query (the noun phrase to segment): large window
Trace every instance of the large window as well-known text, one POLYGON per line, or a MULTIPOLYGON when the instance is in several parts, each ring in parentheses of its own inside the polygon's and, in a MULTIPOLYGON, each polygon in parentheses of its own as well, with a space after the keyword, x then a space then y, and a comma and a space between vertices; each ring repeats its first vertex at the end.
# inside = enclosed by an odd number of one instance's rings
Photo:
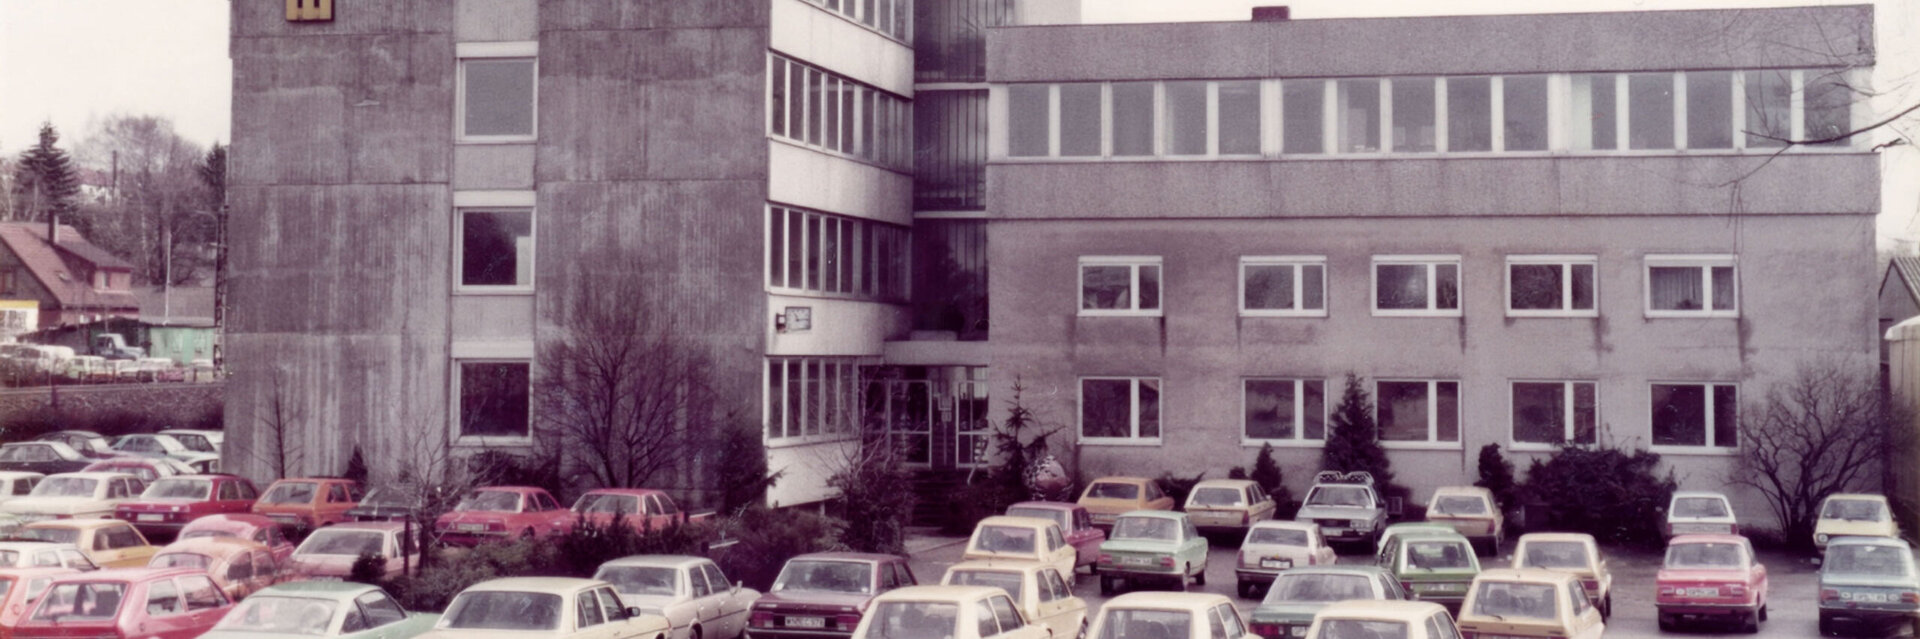
POLYGON ((767 217, 767 283, 773 289, 886 301, 903 301, 907 294, 906 264, 908 232, 905 228, 870 220, 839 216, 770 204, 767 217))
POLYGON ((1334 118, 1338 153, 1370 153, 1382 151, 1380 140, 1381 82, 1376 79, 1337 80, 1334 118))
POLYGON ((1460 272, 1458 256, 1377 256, 1373 260, 1374 315, 1460 316, 1460 272))
POLYGON ((839 437, 852 433, 860 412, 858 399, 860 368, 855 358, 790 358, 768 357, 765 383, 766 431, 768 440, 820 437, 839 437))
POLYGON ((1619 148, 1618 125, 1622 111, 1620 97, 1624 95, 1618 88, 1624 77, 1614 74, 1571 75, 1569 105, 1571 112, 1567 122, 1571 148, 1575 150, 1613 150, 1619 148))
POLYGON ((1161 311, 1161 261, 1159 257, 1082 257, 1079 261, 1081 302, 1079 314, 1084 315, 1159 315, 1161 311))
POLYGON ((1454 152, 1484 152, 1493 150, 1492 139, 1492 79, 1483 77, 1460 77, 1447 79, 1447 98, 1446 105, 1448 128, 1448 150, 1454 152))
POLYGON ((1161 437, 1160 418, 1160 380, 1156 378, 1101 377, 1080 379, 1080 437, 1084 443, 1158 443, 1161 437))
POLYGON ((775 54, 769 54, 769 134, 817 149, 857 158, 898 170, 910 169, 913 130, 909 105, 906 100, 875 88, 775 54))
POLYGON ((1436 122, 1437 104, 1434 78, 1402 78, 1391 80, 1392 104, 1392 147, 1395 152, 1431 152, 1436 150, 1436 122))
POLYGON ((457 95, 455 115, 457 139, 461 142, 524 142, 534 140, 536 135, 537 69, 537 42, 488 42, 484 43, 458 43, 457 95))
POLYGON ((1738 313, 1738 287, 1735 257, 1727 255, 1695 256, 1671 256, 1653 255, 1645 259, 1646 295, 1646 316, 1651 317, 1736 317, 1738 313))
POLYGON ((1651 435, 1654 446, 1733 448, 1738 446, 1737 397, 1736 386, 1729 384, 1690 383, 1656 383, 1651 385, 1651 435))
POLYGON ((530 436, 530 362, 519 361, 456 360, 455 364, 458 370, 456 394, 459 400, 457 422, 459 429, 457 438, 526 438, 530 436))
POLYGON ((1148 82, 1113 83, 1110 87, 1110 102, 1112 139, 1111 154, 1115 156, 1150 156, 1155 154, 1156 123, 1154 101, 1156 83, 1148 82))
POLYGON ((1240 265, 1241 309, 1242 315, 1259 316, 1326 316, 1325 284, 1326 272, 1326 259, 1320 256, 1296 257, 1242 257, 1240 265))
POLYGON ((1282 114, 1283 154, 1319 154, 1325 152, 1324 140, 1325 80, 1288 80, 1282 82, 1282 114))
POLYGON ((1256 378, 1244 380, 1243 395, 1243 439, 1283 442, 1321 442, 1325 437, 1327 416, 1326 383, 1323 379, 1256 378))
POLYGON ((1596 258, 1592 256, 1510 256, 1507 261, 1507 283, 1508 315, 1513 316, 1596 316, 1596 258))
POLYGON ((1707 72, 1688 72, 1683 75, 1686 83, 1687 105, 1687 148, 1692 149, 1732 149, 1734 139, 1732 127, 1734 103, 1733 95, 1734 73, 1723 71, 1707 72))
POLYGON ((848 20, 900 41, 910 43, 912 32, 913 0, 802 0, 838 14, 848 20))
POLYGON ((1502 144, 1501 151, 1542 151, 1548 149, 1548 77, 1540 75, 1525 76, 1508 76, 1501 78, 1503 115, 1502 144))
POLYGON ((529 210, 464 210, 459 211, 460 245, 457 253, 460 288, 464 290, 491 291, 532 290, 534 273, 533 211, 529 210))
POLYGON ((1596 383, 1589 381, 1517 381, 1512 383, 1512 440, 1516 445, 1529 444, 1551 445, 1596 443, 1597 409, 1596 383))
POLYGON ((1380 439, 1385 442, 1442 443, 1460 441, 1459 385, 1458 381, 1420 380, 1410 381, 1380 380, 1376 382, 1376 418, 1380 439))

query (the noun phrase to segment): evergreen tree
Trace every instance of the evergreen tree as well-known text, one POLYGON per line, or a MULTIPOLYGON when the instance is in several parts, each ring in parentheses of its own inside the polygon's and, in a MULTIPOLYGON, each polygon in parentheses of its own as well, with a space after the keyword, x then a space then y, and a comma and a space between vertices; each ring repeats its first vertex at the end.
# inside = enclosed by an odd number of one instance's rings
POLYGON ((16 212, 21 220, 44 220, 49 213, 56 213, 69 220, 76 209, 75 198, 79 192, 79 176, 72 160, 65 151, 56 146, 59 136, 49 121, 40 128, 38 144, 23 152, 16 166, 13 194, 17 199, 16 212))
POLYGON ((1364 380, 1349 372, 1340 403, 1334 412, 1323 454, 1322 469, 1345 472, 1366 471, 1372 475, 1376 488, 1384 493, 1393 480, 1389 462, 1379 442, 1372 401, 1363 386, 1364 380))
POLYGON ((1514 505, 1516 489, 1514 477, 1514 465, 1501 452, 1499 444, 1489 443, 1480 450, 1478 461, 1478 471, 1480 478, 1474 485, 1489 489, 1502 510, 1510 510, 1514 505))

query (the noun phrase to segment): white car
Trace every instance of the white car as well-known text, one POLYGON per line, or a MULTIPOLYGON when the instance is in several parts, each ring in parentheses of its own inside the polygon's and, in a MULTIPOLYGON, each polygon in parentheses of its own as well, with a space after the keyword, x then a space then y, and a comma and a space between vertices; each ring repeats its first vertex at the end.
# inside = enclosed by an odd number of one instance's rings
POLYGON ((1084 637, 1088 626, 1088 603, 1083 599, 1072 594, 1070 572, 1063 574, 1053 565, 1030 561, 995 561, 968 561, 950 567, 942 578, 942 585, 989 586, 1001 589, 1013 599, 1015 605, 1030 623, 1045 627, 1053 638, 1084 637))
POLYGON ((593 578, 613 584, 625 605, 637 609, 644 614, 665 616, 672 625, 672 638, 679 639, 740 636, 747 624, 750 607, 761 593, 728 581, 717 565, 708 558, 671 555, 629 556, 600 565, 593 578))
POLYGON ((179 441, 192 451, 203 453, 220 454, 225 432, 218 430, 186 429, 163 429, 157 434, 170 436, 179 441))
POLYGON ((1319 525, 1311 522, 1265 520, 1256 522, 1249 528, 1237 554, 1236 573, 1239 595, 1251 599, 1256 589, 1272 583, 1279 573, 1296 567, 1333 564, 1337 562, 1336 552, 1321 537, 1319 525))
POLYGON ((84 571, 94 570, 98 567, 71 544, 39 541, 11 541, 0 543, 0 569, 47 567, 61 567, 84 571))
POLYGON ((1144 637, 1159 639, 1261 639, 1253 634, 1229 598, 1221 594, 1177 592, 1132 592, 1113 598, 1101 608, 1088 636, 1102 639, 1144 637))
MULTIPOLYGON (((877 596, 849 639, 1047 639, 1051 636, 1045 627, 1028 623, 1003 590, 985 586, 910 586, 892 590, 877 596)), ((816 633, 796 636, 823 636, 816 633)))
POLYGON ((417 637, 436 639, 507 639, 511 638, 572 639, 665 639, 672 627, 664 616, 644 614, 625 606, 612 584, 600 580, 568 578, 513 577, 492 580, 473 585, 454 597, 433 630, 417 637))
POLYGON ((114 440, 111 447, 116 453, 155 457, 168 457, 176 459, 184 459, 202 451, 195 451, 171 435, 137 433, 122 436, 114 440))
POLYGON ((110 517, 119 504, 137 499, 144 489, 144 483, 132 474, 117 472, 78 472, 58 474, 44 478, 27 496, 14 498, 0 504, 0 513, 15 515, 28 522, 49 519, 100 519, 110 517))
POLYGON ((34 487, 45 477, 42 473, 27 471, 0 471, 0 503, 19 497, 29 495, 34 487))
POLYGON ((1678 491, 1673 494, 1667 509, 1665 533, 1669 537, 1685 534, 1739 534, 1738 524, 1729 499, 1721 493, 1695 491, 1678 491))

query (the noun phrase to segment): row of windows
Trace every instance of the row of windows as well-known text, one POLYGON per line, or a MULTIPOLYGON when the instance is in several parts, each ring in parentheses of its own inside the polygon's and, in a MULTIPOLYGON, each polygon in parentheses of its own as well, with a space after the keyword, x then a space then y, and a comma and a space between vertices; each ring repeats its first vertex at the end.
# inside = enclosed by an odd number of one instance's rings
POLYGON ((902 42, 910 43, 911 37, 910 25, 914 10, 912 0, 802 0, 809 3, 840 14, 857 23, 902 42))
MULTIPOLYGON (((1099 82, 1007 85, 1009 156, 1077 158, 1179 156, 1274 156, 1279 155, 1489 153, 1779 149, 1788 140, 1824 140, 1851 132, 1854 94, 1842 69, 1480 76, 1261 80, 1099 82)), ((1847 147, 1841 138, 1820 145, 1847 147)))
MULTIPOLYGON (((1326 439, 1337 381, 1314 378, 1251 378, 1242 380, 1241 436, 1244 441, 1316 445, 1326 439)), ((1524 447, 1598 443, 1599 406, 1596 382, 1581 380, 1556 381, 1520 380, 1509 382, 1509 443, 1524 447)), ((1731 448, 1737 446, 1737 390, 1734 385, 1709 383, 1653 383, 1649 385, 1651 442, 1657 446, 1731 448)), ((1413 445, 1458 444, 1461 440, 1461 383, 1456 380, 1380 380, 1373 382, 1374 412, 1381 441, 1413 445)), ((1092 377, 1080 379, 1080 440, 1089 443, 1159 443, 1163 437, 1161 407, 1163 381, 1153 377, 1092 377)))
MULTIPOLYGON (((1738 312, 1735 256, 1727 255, 1651 255, 1644 257, 1644 309, 1647 317, 1735 317, 1738 312)), ((1506 313, 1515 317, 1597 317, 1597 256, 1517 255, 1506 257, 1506 313)), ((1388 256, 1372 257, 1372 307, 1374 316, 1460 316, 1462 272, 1459 256, 1388 256)), ((1238 279, 1241 315, 1323 317, 1327 316, 1327 259, 1323 256, 1247 256, 1240 259, 1238 279)), ((1162 259, 1157 256, 1108 257, 1089 256, 1079 258, 1080 316, 1162 314, 1162 259)))
POLYGON ((906 298, 908 239, 909 233, 906 228, 869 220, 827 214, 779 206, 769 206, 767 217, 767 284, 770 288, 828 295, 847 295, 865 299, 900 301, 906 298))
POLYGON ((860 377, 859 359, 853 358, 776 358, 768 358, 766 376, 767 438, 772 439, 844 435, 852 432, 860 411, 858 388, 860 377))
POLYGON ((912 166, 912 132, 910 104, 907 100, 818 68, 769 53, 769 134, 819 149, 859 158, 898 170, 909 170, 912 166))

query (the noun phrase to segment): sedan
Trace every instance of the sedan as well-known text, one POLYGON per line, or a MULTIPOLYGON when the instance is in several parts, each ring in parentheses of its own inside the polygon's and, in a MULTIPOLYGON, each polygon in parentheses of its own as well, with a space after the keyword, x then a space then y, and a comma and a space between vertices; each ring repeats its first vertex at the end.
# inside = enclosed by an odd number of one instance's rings
POLYGON ((652 639, 665 637, 672 628, 666 618, 625 607, 612 585, 598 580, 566 578, 520 578, 495 579, 471 586, 454 597, 432 631, 419 636, 440 639, 469 639, 473 637, 505 638, 652 639))
POLYGON ((1819 627, 1822 635, 1830 635, 1847 628, 1886 631, 1910 624, 1920 631, 1920 580, 1911 549, 1905 541, 1887 538, 1865 537, 1845 537, 1832 540, 1828 545, 1820 576, 1819 627))
POLYGON ((264 635, 290 635, 352 639, 409 639, 430 630, 441 616, 434 614, 406 612, 385 590, 373 585, 307 581, 272 586, 249 597, 233 608, 203 639, 250 639, 264 635))
POLYGON ((151 545, 130 523, 116 520, 91 519, 43 521, 28 525, 22 532, 27 536, 38 540, 71 545, 92 563, 102 568, 135 568, 145 566, 159 548, 151 545))
MULTIPOLYGON (((44 541, 0 541, 0 568, 65 568, 79 571, 92 570, 99 568, 70 542, 44 541)), ((32 538, 30 531, 22 531, 22 537, 32 538)))
POLYGON ((1077 551, 1065 542, 1064 536, 1059 526, 1050 519, 1001 516, 989 516, 978 523, 962 556, 962 560, 981 560, 992 559, 1037 561, 1051 565, 1063 573, 1071 574, 1077 562, 1077 551))
POLYGON ((1284 571, 1304 566, 1331 565, 1337 562, 1336 553, 1321 536, 1319 526, 1310 522, 1282 521, 1257 521, 1249 528, 1238 553, 1235 571, 1240 597, 1251 598, 1258 587, 1271 583, 1284 571))
POLYGON ((178 539, 182 540, 204 537, 235 537, 261 543, 269 548, 276 562, 284 564, 290 559, 295 547, 284 535, 280 528, 274 521, 263 516, 251 514, 229 514, 225 515, 211 515, 194 520, 181 529, 178 539))
POLYGON ((1677 491, 1673 495, 1667 510, 1665 528, 1667 537, 1683 534, 1739 534, 1739 527, 1729 499, 1721 493, 1694 491, 1677 491))
POLYGON ((1847 536, 1900 537, 1900 532, 1897 524, 1891 517, 1887 499, 1883 496, 1870 494, 1833 494, 1823 500, 1815 529, 1814 541, 1816 548, 1824 550, 1830 539, 1847 536))
POLYGON ((1060 526, 1068 544, 1076 548, 1076 563, 1096 570, 1100 544, 1106 539, 1105 532, 1093 525, 1091 513, 1076 503, 1039 501, 1018 502, 1009 506, 1005 514, 1010 516, 1039 518, 1053 520, 1060 526))
POLYGON ((100 434, 91 431, 77 430, 63 430, 46 433, 32 439, 35 441, 45 441, 60 442, 65 444, 84 455, 96 458, 105 458, 118 454, 110 448, 110 442, 100 434))
POLYGON ((83 454, 63 442, 47 441, 32 441, 0 445, 0 470, 37 472, 46 475, 77 472, 97 460, 83 454))
POLYGON ((1223 479, 1199 481, 1190 492, 1184 509, 1194 520, 1196 527, 1204 532, 1223 531, 1244 533, 1252 524, 1272 519, 1277 506, 1265 490, 1256 483, 1248 480, 1223 479))
POLYGON ((12 499, 0 504, 0 512, 17 515, 25 520, 105 518, 111 516, 118 505, 134 500, 144 489, 144 483, 130 474, 101 472, 79 472, 50 476, 39 483, 29 495, 12 499))
POLYGON ((45 477, 41 473, 28 471, 0 471, 0 503, 14 498, 29 495, 33 488, 45 477))
POLYGON ((1566 573, 1531 569, 1492 569, 1476 577, 1462 607, 1457 626, 1463 635, 1479 637, 1535 637, 1543 639, 1599 639, 1605 629, 1599 610, 1591 603, 1578 579, 1566 573))
POLYGON ((150 483, 162 477, 197 474, 202 474, 189 464, 177 459, 165 457, 120 456, 96 461, 81 470, 85 472, 122 472, 134 475, 143 481, 150 483))
POLYGON ((1151 510, 1172 511, 1178 505, 1172 497, 1165 494, 1154 480, 1140 477, 1104 477, 1090 482, 1077 502, 1089 511, 1095 526, 1111 527, 1120 514, 1137 510, 1151 510))
POLYGON ((383 578, 398 577, 408 564, 419 565, 419 554, 414 540, 406 535, 405 522, 350 522, 319 529, 307 537, 294 552, 290 564, 290 571, 299 578, 322 579, 344 579, 350 577, 354 563, 363 555, 373 555, 383 562, 383 578))
POLYGON ((863 613, 876 595, 898 588, 915 585, 916 581, 907 564, 907 558, 896 555, 834 552, 801 555, 788 560, 768 593, 755 602, 749 622, 751 636, 755 639, 827 639, 848 637, 862 620, 863 613))
POLYGON ((152 457, 169 457, 180 459, 198 453, 171 435, 151 434, 128 434, 115 439, 111 447, 116 453, 152 457))
POLYGON ((283 566, 274 561, 268 548, 255 542, 234 538, 200 538, 179 541, 162 548, 148 563, 149 568, 192 568, 206 571, 215 582, 231 599, 238 601, 259 590, 285 580, 288 576, 283 566))
POLYGON ((1426 517, 1428 521, 1450 525, 1458 532, 1486 550, 1488 555, 1500 555, 1504 533, 1504 517, 1491 492, 1487 488, 1471 486, 1438 487, 1428 502, 1426 517))
POLYGON ((1661 630, 1669 630, 1686 620, 1714 620, 1735 622, 1748 632, 1755 632, 1766 618, 1769 580, 1766 567, 1759 563, 1747 538, 1735 535, 1684 535, 1675 537, 1669 544, 1663 566, 1656 576, 1658 623, 1661 630))
POLYGON ((1121 580, 1136 581, 1144 579, 1173 580, 1183 591, 1190 579, 1201 585, 1205 585, 1205 571, 1209 550, 1209 541, 1199 533, 1185 513, 1161 511, 1133 511, 1116 518, 1110 538, 1102 544, 1099 566, 1100 587, 1103 595, 1112 595, 1121 580))
POLYGON ((650 555, 626 557, 608 562, 599 567, 593 578, 613 584, 625 605, 646 614, 664 616, 672 623, 674 639, 714 637, 739 637, 745 628, 751 605, 760 596, 759 592, 728 581, 715 563, 711 559, 687 556, 650 555))
POLYGON ((535 487, 502 486, 477 489, 461 500, 452 511, 441 516, 434 523, 434 531, 444 543, 471 546, 487 541, 532 538, 571 529, 574 513, 561 508, 547 490, 535 487))
POLYGON ((1205 593, 1140 592, 1123 595, 1110 600, 1101 609, 1088 636, 1102 639, 1144 637, 1159 639, 1261 639, 1252 633, 1231 601, 1224 595, 1205 593))
POLYGON ((1249 614, 1249 623, 1256 634, 1277 639, 1288 637, 1304 637, 1318 611, 1335 602, 1353 600, 1401 601, 1410 598, 1393 576, 1380 567, 1323 565, 1292 569, 1279 575, 1269 588, 1264 600, 1249 614))
POLYGON ((852 634, 852 639, 1047 639, 1051 636, 1045 627, 1028 624, 1012 603, 1007 593, 997 588, 973 586, 916 586, 895 590, 876 598, 871 613, 866 616, 852 634))
POLYGON ((942 580, 942 585, 977 586, 991 586, 1005 591, 1026 619, 1047 629, 1052 637, 1083 637, 1088 627, 1088 603, 1073 594, 1067 578, 1054 566, 1028 561, 974 561, 960 563, 949 568, 942 580))
POLYGON ((144 535, 157 539, 172 539, 188 523, 201 517, 217 514, 246 514, 259 494, 250 480, 232 475, 186 475, 159 479, 148 486, 139 499, 117 505, 113 516, 119 519, 134 522, 144 535))
POLYGON ((1529 533, 1520 537, 1516 544, 1511 567, 1516 569, 1529 568, 1542 569, 1571 574, 1580 580, 1587 595, 1599 609, 1603 619, 1609 618, 1612 610, 1611 589, 1613 578, 1608 562, 1601 554, 1599 547, 1592 535, 1583 533, 1529 533))
POLYGON ((232 608, 232 603, 203 571, 188 569, 103 570, 56 577, 33 610, 14 630, 14 639, 35 639, 45 637, 135 637, 165 639, 191 639, 208 631, 232 608))
POLYGON ((1446 609, 1437 604, 1423 601, 1345 601, 1328 605, 1316 615, 1313 624, 1306 635, 1312 639, 1348 639, 1358 637, 1391 637, 1397 639, 1456 639, 1461 636, 1454 621, 1446 609))

